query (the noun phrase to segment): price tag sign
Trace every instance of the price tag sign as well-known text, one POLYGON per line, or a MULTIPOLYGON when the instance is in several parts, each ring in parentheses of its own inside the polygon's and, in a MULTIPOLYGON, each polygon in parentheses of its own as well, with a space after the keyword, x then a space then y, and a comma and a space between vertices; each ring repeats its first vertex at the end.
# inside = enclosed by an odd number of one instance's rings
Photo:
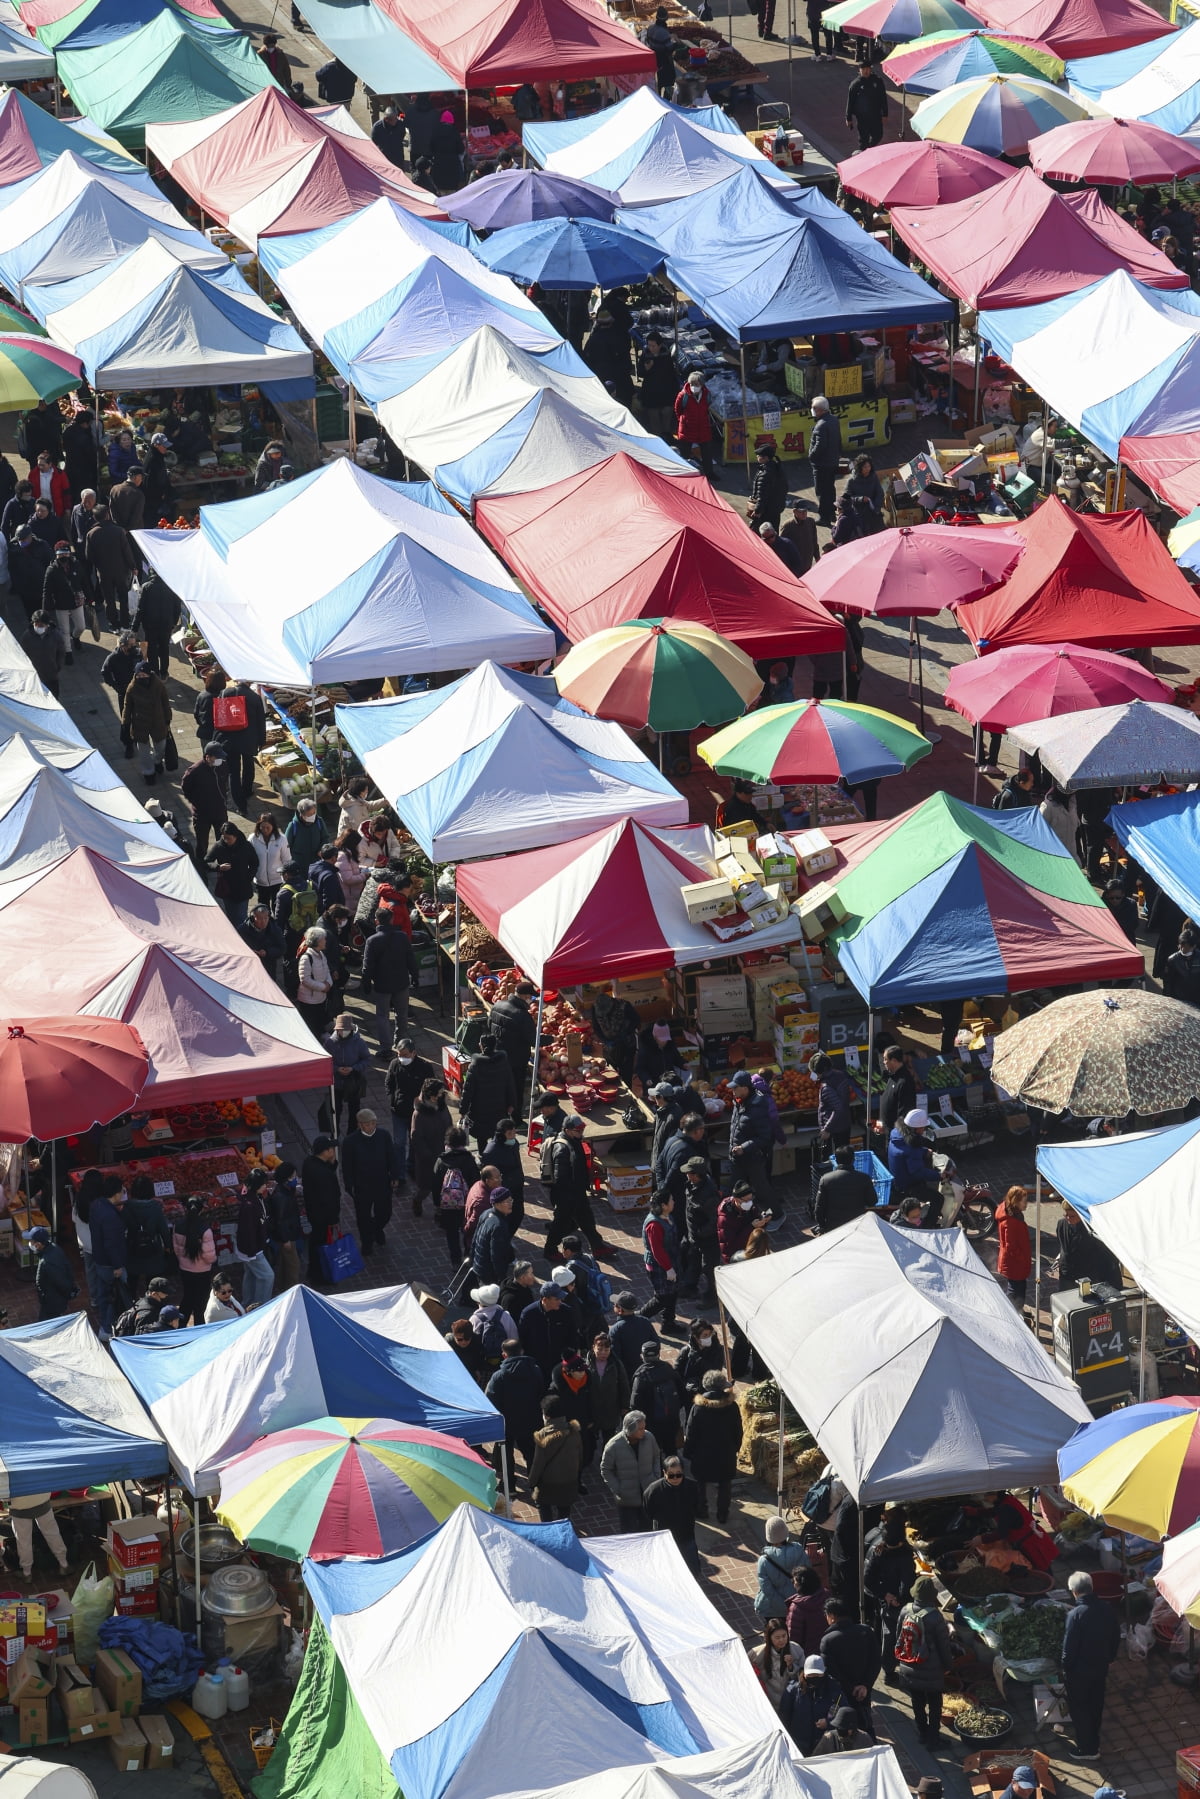
POLYGON ((991 1068, 993 1057, 991 1048, 989 1047, 979 1052, 979 1059, 981 1066, 985 1069, 991 1068))
POLYGON ((261 1134, 261 1152, 263 1156, 276 1154, 277 1137, 273 1130, 264 1130, 261 1134))
POLYGON ((780 428, 782 420, 782 414, 779 410, 763 411, 761 416, 763 432, 777 432, 780 428))
POLYGON ((154 1182, 154 1197, 159 1198, 171 1197, 175 1195, 175 1185, 172 1180, 154 1182))
POLYGON ((950 1095, 943 1094, 939 1099, 939 1110, 942 1116, 947 1117, 951 1116, 953 1112, 953 1107, 950 1095))
POLYGON ((929 1098, 928 1093, 918 1092, 915 1096, 915 1105, 917 1109, 928 1110, 929 1098))
POLYGON ((957 1052, 959 1061, 963 1067, 970 1067, 971 1053, 966 1047, 959 1047, 957 1052))
POLYGON ((847 1066, 856 1071, 861 1067, 861 1060, 858 1048, 854 1045, 848 1045, 845 1050, 844 1058, 847 1066))
POLYGON ((237 1174, 232 1172, 225 1172, 218 1174, 217 1179, 218 1184, 225 1188, 236 1187, 239 1183, 237 1174))

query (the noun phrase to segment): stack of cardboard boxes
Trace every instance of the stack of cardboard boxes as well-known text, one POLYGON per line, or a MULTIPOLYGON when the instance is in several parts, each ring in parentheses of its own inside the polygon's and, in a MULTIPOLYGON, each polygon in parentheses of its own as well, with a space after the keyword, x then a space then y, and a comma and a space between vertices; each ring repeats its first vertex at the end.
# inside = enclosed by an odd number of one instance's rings
POLYGON ((732 834, 716 839, 716 876, 706 881, 682 885, 681 891, 688 920, 703 924, 721 942, 752 938, 755 933, 774 927, 785 919, 798 890, 797 860, 784 839, 771 836, 758 837, 753 850, 745 838, 732 834))
POLYGON ((167 1524, 150 1514, 110 1522, 107 1529, 108 1570, 114 1584, 114 1609, 118 1616, 160 1617, 159 1585, 163 1552, 167 1537, 167 1524))
POLYGON ((65 1739, 75 1745, 105 1739, 115 1766, 124 1773, 173 1766, 174 1741, 168 1720, 158 1715, 141 1716, 143 1686, 141 1670, 124 1651, 113 1649, 98 1652, 93 1681, 68 1652, 57 1657, 27 1648, 9 1672, 9 1697, 18 1714, 18 1746, 36 1749, 65 1739))

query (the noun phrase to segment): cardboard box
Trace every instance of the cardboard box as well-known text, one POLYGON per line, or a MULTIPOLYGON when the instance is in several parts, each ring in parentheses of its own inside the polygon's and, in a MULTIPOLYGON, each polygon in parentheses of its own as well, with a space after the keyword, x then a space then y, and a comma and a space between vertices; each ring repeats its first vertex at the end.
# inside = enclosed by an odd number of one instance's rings
POLYGON ((7 1691, 10 1702, 26 1699, 31 1700, 46 1697, 53 1689, 53 1682, 46 1677, 42 1667, 32 1650, 27 1649, 18 1660, 7 1670, 7 1691))
POLYGON ((653 1188, 653 1174, 649 1164, 631 1165, 616 1164, 611 1158, 608 1165, 608 1182, 610 1194, 640 1191, 652 1192, 653 1188))
POLYGON ((49 1700, 45 1697, 23 1698, 17 1705, 18 1730, 18 1746, 23 1747, 39 1747, 47 1745, 49 1734, 49 1700))
POLYGON ((45 1606, 41 1604, 22 1601, 18 1603, 7 1603, 0 1605, 0 1663, 10 1667, 19 1660, 31 1642, 45 1637, 47 1629, 45 1606))
POLYGON ((129 1716, 122 1717, 109 1742, 110 1754, 115 1767, 121 1772, 127 1773, 140 1771, 146 1766, 147 1741, 137 1723, 129 1716))
POLYGON ((97 1709, 95 1691, 85 1672, 69 1657, 59 1658, 56 1669, 56 1687, 59 1704, 68 1722, 87 1717, 97 1709))
POLYGON ((106 1542, 109 1555, 125 1570, 158 1565, 161 1561, 168 1534, 167 1523, 151 1514, 108 1523, 106 1542))
POLYGON ((156 1585, 160 1576, 160 1568, 158 1564, 141 1568, 125 1568, 110 1555, 108 1559, 108 1572, 113 1581, 115 1594, 121 1595, 149 1589, 156 1585))
POLYGON ((800 921, 805 937, 811 941, 820 941, 837 924, 846 918, 847 910, 831 882, 824 882, 811 889, 792 904, 791 910, 800 921))
POLYGON ((681 886, 681 895, 689 922, 698 923, 733 917, 738 909, 731 884, 727 879, 714 879, 681 886))
POLYGON ((139 1720, 139 1726, 147 1746, 144 1766, 148 1770, 174 1766, 174 1740, 168 1719, 162 1715, 151 1714, 142 1716, 139 1720))
POLYGON ((744 1008, 747 1004, 747 992, 745 976, 740 973, 701 975, 696 977, 696 1007, 698 1015, 713 1011, 744 1008))
POLYGON ((753 1023, 751 1011, 747 1005, 739 1008, 706 1011, 697 1021, 700 1032, 714 1036, 747 1032, 751 1030, 753 1023))
POLYGON ((727 838, 719 836, 716 842, 716 857, 719 868, 723 874, 727 870, 721 865, 728 859, 739 869, 760 878, 764 872, 756 853, 751 848, 747 840, 733 837, 727 838))
POLYGON ((818 828, 798 833, 793 840, 796 861, 801 872, 808 877, 825 871, 835 866, 837 861, 837 852, 825 832, 818 828))
POLYGON ((95 1685, 104 1696, 108 1709, 116 1711, 124 1720, 136 1716, 141 1707, 143 1682, 140 1669, 125 1652, 117 1650, 102 1650, 97 1655, 95 1666, 95 1685))
POLYGON ((133 1616, 158 1617, 160 1609, 158 1585, 152 1588, 125 1594, 117 1594, 114 1598, 114 1610, 117 1616, 133 1616))
POLYGON ((72 1744, 112 1737, 121 1725, 122 1721, 116 1713, 111 1711, 98 1711, 80 1718, 69 1725, 69 1740, 72 1744))

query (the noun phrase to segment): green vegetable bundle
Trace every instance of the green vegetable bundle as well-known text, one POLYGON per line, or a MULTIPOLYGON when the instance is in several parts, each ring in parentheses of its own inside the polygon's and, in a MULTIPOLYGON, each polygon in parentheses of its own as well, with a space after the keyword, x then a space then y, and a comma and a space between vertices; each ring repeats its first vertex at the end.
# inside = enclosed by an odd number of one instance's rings
POLYGON ((1002 1652, 1007 1659, 1017 1661, 1043 1658, 1058 1661, 1061 1655, 1066 1616, 1065 1609, 1055 1605, 1039 1605, 1017 1612, 1010 1612, 997 1620, 995 1627, 1000 1637, 1002 1652))

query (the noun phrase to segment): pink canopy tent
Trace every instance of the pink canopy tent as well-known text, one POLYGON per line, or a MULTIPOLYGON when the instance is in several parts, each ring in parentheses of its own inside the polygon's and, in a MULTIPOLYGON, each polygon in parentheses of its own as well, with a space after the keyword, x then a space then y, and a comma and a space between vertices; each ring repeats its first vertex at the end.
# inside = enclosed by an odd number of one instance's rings
POLYGON ((434 197, 395 168, 341 107, 305 110, 274 85, 225 110, 199 120, 150 125, 146 129, 146 146, 207 214, 253 247, 259 237, 310 231, 355 213, 385 194, 417 217, 440 220, 447 218, 434 197))
POLYGON ((453 77, 453 84, 464 89, 508 85, 541 79, 570 81, 601 74, 653 74, 655 57, 630 30, 612 18, 597 0, 448 0, 376 0, 381 11, 453 77))
POLYGON ((929 139, 895 142, 863 151, 838 164, 838 176, 845 191, 887 209, 894 206, 931 207, 964 200, 1015 176, 1015 168, 968 146, 929 139))
MULTIPOLYGON (((627 819, 583 837, 550 847, 490 861, 459 864, 456 875, 458 893, 528 976, 543 986, 557 987, 587 980, 638 977, 671 965, 684 966, 722 954, 721 944, 704 926, 688 922, 680 886, 713 878, 715 839, 708 827, 650 828, 627 819)), ((776 926, 738 941, 740 948, 763 948, 797 938, 800 926, 791 915, 776 926)))
POLYGON ((5 970, 5 1006, 9 1013, 89 1014, 123 1020, 137 1031, 149 1055, 150 1071, 140 1099, 154 1107, 325 1087, 331 1079, 331 1064, 298 1015, 214 902, 193 904, 162 896, 89 849, 80 849, 28 880, 0 890, 0 957, 5 970))
POLYGON ((1188 286, 1188 276, 1123 222, 1093 191, 1061 196, 1027 168, 1011 179, 964 201, 930 208, 894 207, 890 215, 893 227, 913 252, 965 303, 983 310, 1040 304, 1086 287, 1121 268, 1146 286, 1171 290, 1188 286))
POLYGON ((1176 28, 1141 0, 977 0, 973 8, 992 29, 1037 40, 1065 60, 1095 56, 1123 50, 1171 34, 1176 28))

